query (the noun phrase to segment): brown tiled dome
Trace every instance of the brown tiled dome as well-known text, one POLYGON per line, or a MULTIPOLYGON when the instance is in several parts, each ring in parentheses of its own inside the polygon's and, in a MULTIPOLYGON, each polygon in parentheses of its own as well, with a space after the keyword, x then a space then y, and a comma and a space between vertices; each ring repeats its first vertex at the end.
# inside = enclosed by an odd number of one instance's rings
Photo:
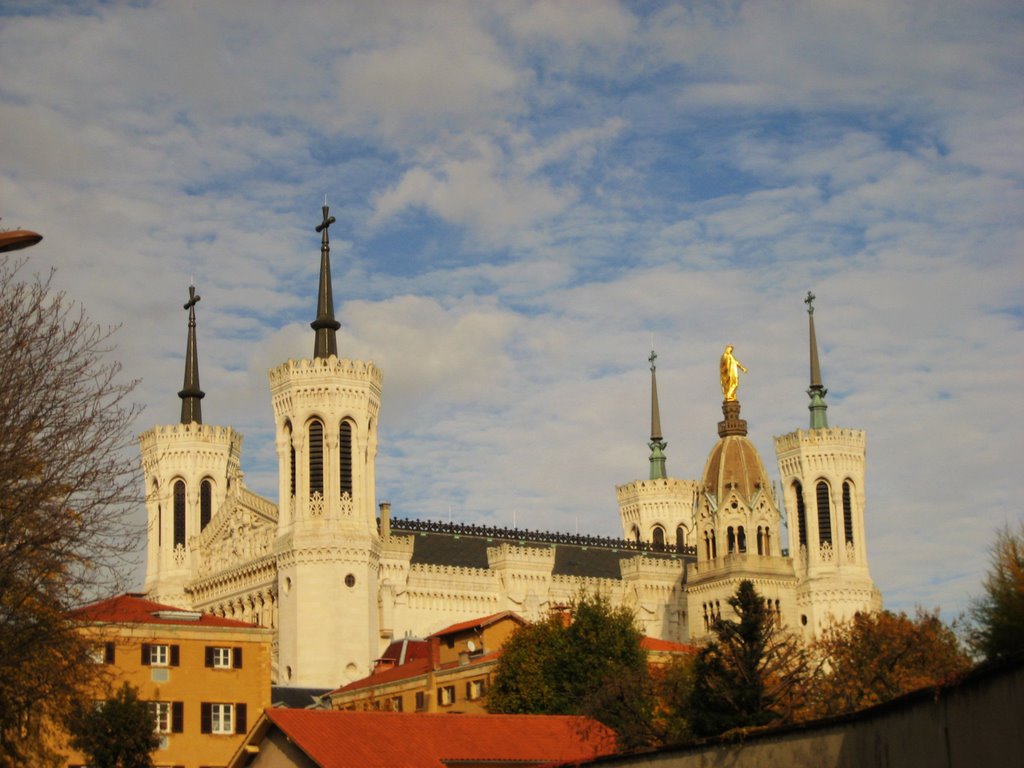
POLYGON ((702 487, 721 501, 733 487, 743 499, 749 502, 758 489, 768 491, 770 482, 760 457, 752 442, 744 435, 728 435, 720 439, 712 449, 707 460, 702 479, 702 487))

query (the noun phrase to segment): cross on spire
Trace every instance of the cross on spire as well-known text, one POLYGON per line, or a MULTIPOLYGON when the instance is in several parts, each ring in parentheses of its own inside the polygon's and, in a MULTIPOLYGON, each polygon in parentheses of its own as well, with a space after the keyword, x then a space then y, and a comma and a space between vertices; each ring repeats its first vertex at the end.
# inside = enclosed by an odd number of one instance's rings
POLYGON ((199 371, 196 338, 196 324, 195 307, 201 298, 197 293, 194 285, 189 286, 189 299, 182 307, 189 312, 186 357, 183 388, 178 394, 182 401, 181 416, 180 420, 182 424, 197 423, 202 424, 201 401, 205 394, 200 388, 199 381, 199 371))
POLYGON ((814 310, 813 303, 816 297, 811 291, 808 291, 807 296, 803 302, 808 305, 808 314, 813 315, 814 310))
POLYGON ((332 355, 337 356, 336 331, 341 327, 334 317, 334 311, 329 253, 330 251, 328 230, 331 224, 335 223, 335 217, 330 216, 325 196, 325 203, 322 207, 323 220, 316 228, 316 232, 322 233, 320 277, 319 282, 317 316, 310 326, 315 332, 314 357, 318 359, 326 359, 332 355))

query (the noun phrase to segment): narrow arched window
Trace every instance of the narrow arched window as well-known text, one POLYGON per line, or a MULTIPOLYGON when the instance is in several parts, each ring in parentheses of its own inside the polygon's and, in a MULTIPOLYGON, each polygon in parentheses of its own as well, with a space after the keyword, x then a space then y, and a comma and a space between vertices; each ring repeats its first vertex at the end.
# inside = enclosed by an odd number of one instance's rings
POLYGON ((346 420, 341 422, 340 429, 340 438, 339 442, 340 450, 340 492, 342 495, 347 494, 351 497, 353 484, 352 479, 352 423, 346 420))
POLYGON ((324 491, 323 458, 324 453, 323 438, 323 424, 318 420, 312 420, 308 426, 309 443, 308 452, 309 492, 311 496, 317 493, 322 496, 324 491))
POLYGON ((652 531, 652 536, 653 546, 656 551, 663 551, 665 547, 665 530, 660 526, 655 526, 652 531))
POLYGON ((829 496, 829 488, 827 482, 821 481, 816 485, 817 515, 818 519, 819 541, 822 543, 827 542, 831 543, 832 539, 830 505, 829 496))
POLYGON ((704 536, 705 552, 705 556, 708 560, 712 559, 710 535, 706 530, 704 536))
POLYGON ((731 554, 735 551, 736 545, 736 539, 734 530, 731 525, 727 530, 727 553, 731 554))
POLYGON ((200 531, 204 530, 211 520, 212 512, 212 484, 210 480, 204 479, 201 484, 200 489, 200 531))
POLYGON ((798 481, 794 481, 793 488, 794 488, 797 511, 798 535, 798 540, 800 545, 807 545, 806 512, 804 499, 802 491, 802 484, 798 481))
POLYGON ((296 454, 293 440, 292 427, 291 422, 285 422, 285 430, 288 444, 290 460, 289 461, 290 493, 291 497, 294 497, 296 492, 296 454))
POLYGON ((763 555, 764 551, 763 530, 761 526, 758 526, 757 531, 757 555, 763 555))
POLYGON ((710 533, 711 555, 711 559, 717 558, 717 548, 715 532, 712 530, 710 533))
POLYGON ((679 525, 676 530, 676 548, 677 552, 682 552, 686 544, 685 529, 682 525, 679 525))
POLYGON ((851 495, 851 485, 847 480, 842 487, 842 499, 844 522, 844 533, 846 542, 852 544, 854 540, 851 495))
POLYGON ((637 525, 634 524, 632 527, 632 535, 635 541, 638 542, 640 541, 641 537, 640 531, 637 525))
POLYGON ((186 515, 185 511, 186 501, 186 487, 184 481, 178 480, 174 483, 173 490, 173 546, 176 547, 179 545, 184 546, 185 542, 185 531, 186 515))
POLYGON ((771 555, 771 549, 770 528, 766 526, 764 530, 764 555, 771 555))
POLYGON ((741 554, 746 552, 746 540, 744 527, 739 525, 737 533, 737 540, 738 550, 741 554))

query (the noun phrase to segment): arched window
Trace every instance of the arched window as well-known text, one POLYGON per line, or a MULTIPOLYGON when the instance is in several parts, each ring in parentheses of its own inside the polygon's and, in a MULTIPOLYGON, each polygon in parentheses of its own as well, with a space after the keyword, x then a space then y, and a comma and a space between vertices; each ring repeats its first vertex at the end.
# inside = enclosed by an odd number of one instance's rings
POLYGON ((679 525, 676 530, 676 548, 677 552, 682 552, 686 543, 686 532, 684 526, 679 525))
POLYGON ((179 545, 184 546, 185 542, 185 529, 186 517, 185 513, 186 499, 186 487, 184 481, 179 479, 174 483, 173 490, 173 546, 176 547, 179 545))
POLYGON ((632 533, 633 539, 637 542, 639 542, 641 538, 640 531, 637 525, 634 524, 632 527, 632 533))
POLYGON ((818 518, 819 540, 822 543, 827 542, 832 543, 831 518, 830 512, 829 489, 828 484, 823 481, 819 481, 816 487, 817 513, 818 518))
POLYGON ((352 423, 346 420, 341 422, 340 427, 340 491, 341 495, 348 494, 351 498, 352 492, 352 423))
POLYGON ((851 485, 849 481, 844 481, 842 488, 842 499, 844 522, 844 533, 846 542, 852 544, 854 540, 851 498, 851 485))
POLYGON ((736 538, 734 530, 732 526, 727 528, 727 553, 730 554, 734 553, 736 548, 736 538))
POLYGON ((208 479, 204 479, 201 484, 200 489, 200 531, 204 530, 210 521, 212 514, 212 482, 208 479))
POLYGON ((323 460, 323 423, 315 419, 310 422, 308 429, 309 441, 308 469, 309 475, 309 492, 311 496, 316 493, 323 495, 324 489, 323 460))
POLYGON ((711 542, 709 533, 706 530, 704 534, 705 554, 705 558, 709 560, 712 559, 711 548, 711 542))
POLYGON ((285 426, 285 431, 288 444, 290 458, 289 463, 290 489, 290 495, 294 498, 296 491, 296 454, 293 439, 292 425, 290 421, 286 421, 285 426))
POLYGON ((764 554, 770 556, 771 550, 770 528, 766 526, 764 530, 764 554))
POLYGON ((738 526, 737 539, 738 550, 741 554, 746 552, 746 540, 744 528, 743 526, 738 526))
POLYGON ((660 526, 655 526, 652 531, 652 536, 653 546, 656 551, 663 551, 665 547, 665 530, 660 526))
POLYGON ((713 529, 710 533, 711 559, 717 558, 717 550, 716 537, 713 529))
POLYGON ((797 510, 798 536, 798 541, 800 545, 807 545, 806 520, 806 512, 801 483, 798 481, 794 481, 793 486, 795 494, 797 510))
POLYGON ((761 526, 758 526, 757 531, 757 555, 764 555, 764 549, 763 530, 761 526))

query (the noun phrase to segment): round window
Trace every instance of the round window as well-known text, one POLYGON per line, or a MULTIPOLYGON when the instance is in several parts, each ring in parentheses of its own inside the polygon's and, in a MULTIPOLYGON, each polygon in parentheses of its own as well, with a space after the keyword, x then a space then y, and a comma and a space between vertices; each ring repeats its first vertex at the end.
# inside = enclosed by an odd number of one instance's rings
POLYGON ((356 581, 356 577, 352 574, 348 574, 344 579, 346 586, 350 588, 355 586, 356 581))

